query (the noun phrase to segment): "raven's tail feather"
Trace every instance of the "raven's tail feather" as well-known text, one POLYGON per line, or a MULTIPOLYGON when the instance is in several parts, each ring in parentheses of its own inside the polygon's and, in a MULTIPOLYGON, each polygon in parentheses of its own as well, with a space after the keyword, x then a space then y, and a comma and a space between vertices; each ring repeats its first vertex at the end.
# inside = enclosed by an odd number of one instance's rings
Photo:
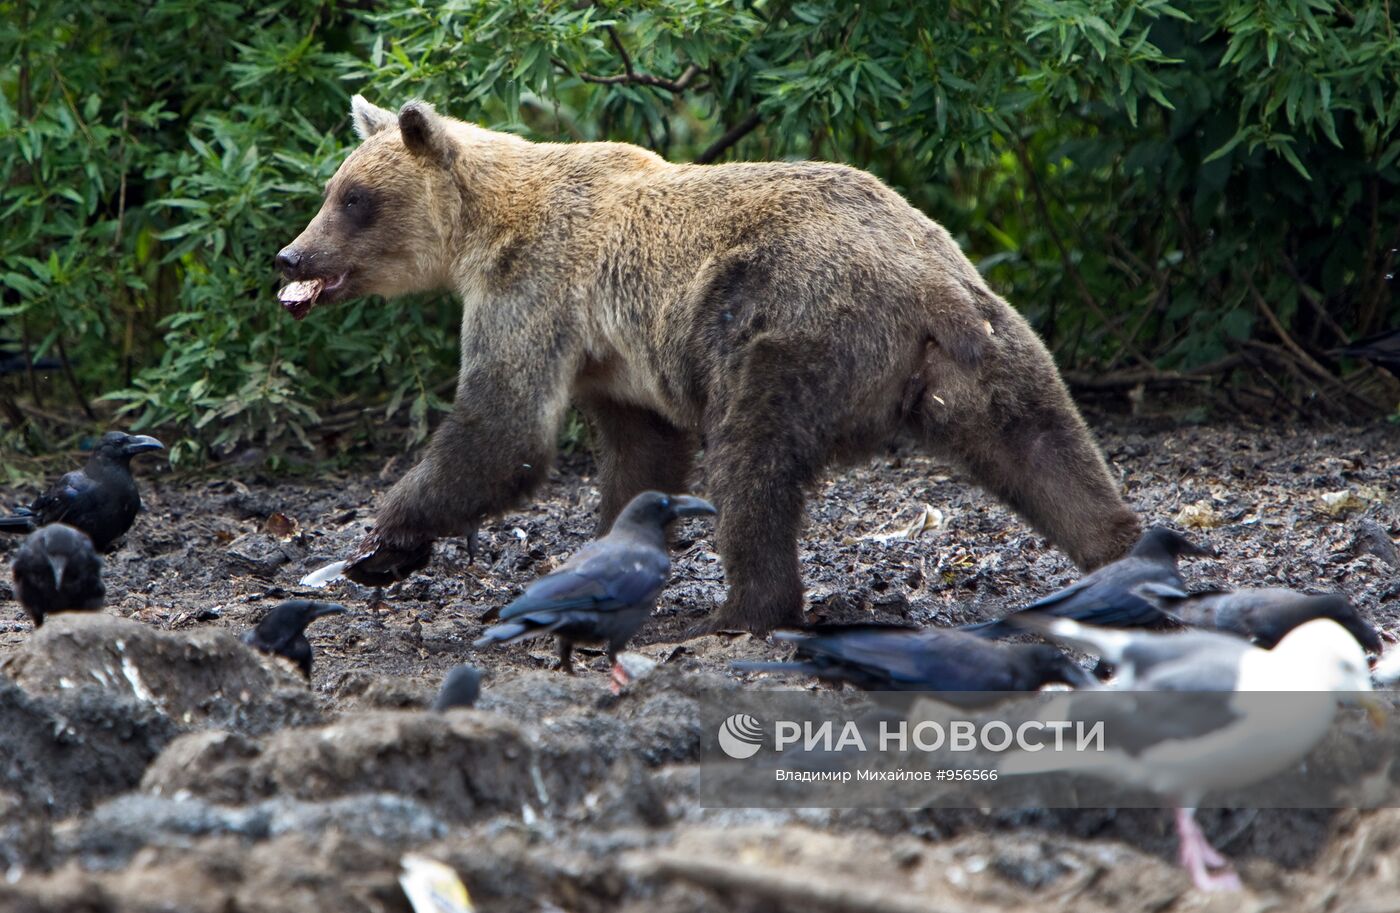
POLYGON ((33 515, 26 512, 22 512, 12 515, 0 517, 0 533, 31 533, 36 528, 33 515))
POLYGON ((997 639, 1010 636, 1018 632, 1017 628, 1010 624, 1004 619, 993 620, 959 626, 959 630, 989 639, 997 639))
POLYGON ((475 649, 498 643, 507 644, 553 632, 563 621, 552 624, 541 625, 525 619, 494 625, 472 644, 475 649))

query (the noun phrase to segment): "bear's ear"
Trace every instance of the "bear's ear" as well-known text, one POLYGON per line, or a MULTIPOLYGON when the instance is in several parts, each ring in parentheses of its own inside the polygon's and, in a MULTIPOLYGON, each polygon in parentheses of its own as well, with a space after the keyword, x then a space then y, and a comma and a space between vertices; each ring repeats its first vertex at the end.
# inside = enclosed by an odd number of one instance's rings
POLYGON ((447 164, 451 159, 451 146, 445 124, 430 103, 419 101, 410 101, 401 108, 398 117, 398 125, 406 148, 413 154, 424 156, 441 164, 447 164))
POLYGON ((396 118, 392 111, 373 105, 362 96, 357 94, 352 97, 351 111, 353 125, 357 135, 364 140, 394 125, 396 118))

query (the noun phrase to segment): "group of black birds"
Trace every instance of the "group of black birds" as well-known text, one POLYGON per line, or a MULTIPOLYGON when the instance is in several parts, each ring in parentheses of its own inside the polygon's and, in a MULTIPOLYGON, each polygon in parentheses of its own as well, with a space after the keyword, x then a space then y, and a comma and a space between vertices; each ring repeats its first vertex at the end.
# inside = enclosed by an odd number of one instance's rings
MULTIPOLYGON (((1346 629, 1366 651, 1379 655, 1382 645, 1378 634, 1340 594, 1310 595, 1277 588, 1188 592, 1176 562, 1183 557, 1214 556, 1214 552, 1168 528, 1150 528, 1128 555, 1004 618, 954 629, 864 625, 824 626, 776 635, 795 649, 792 661, 738 664, 740 671, 798 672, 867 690, 965 693, 1034 690, 1051 683, 1090 685, 1085 672, 1056 648, 1043 644, 1000 644, 999 639, 1027 632, 1026 620, 1044 615, 1109 628, 1194 628, 1225 632, 1270 649, 1289 631, 1310 620, 1328 617, 1346 629)), ((667 527, 680 518, 716 513, 711 503, 695 497, 646 491, 627 505, 606 535, 590 543, 500 611, 498 621, 474 643, 477 648, 551 634, 558 640, 560 667, 570 673, 575 643, 604 645, 616 689, 629 678, 616 656, 647 620, 670 574, 667 527)), ((28 507, 0 519, 0 532, 30 532, 13 562, 16 596, 38 627, 53 612, 99 610, 105 596, 99 553, 110 551, 133 524, 142 503, 129 463, 138 454, 164 449, 154 437, 112 432, 103 435, 83 467, 62 476, 28 507)), ((309 677, 312 651, 303 631, 314 619, 346 611, 340 605, 293 599, 272 609, 245 638, 251 646, 289 658, 309 677)))
MULTIPOLYGON (((131 472, 131 459, 140 454, 165 449, 162 443, 153 437, 113 431, 102 435, 83 467, 63 475, 28 506, 0 519, 0 533, 30 534, 18 550, 12 564, 15 597, 38 628, 50 614, 75 611, 97 611, 103 607, 106 594, 101 555, 114 550, 132 526, 142 506, 139 491, 131 472)), ((346 611, 340 605, 293 599, 272 609, 255 628, 244 635, 244 642, 260 650, 285 656, 310 678, 312 652, 303 630, 314 619, 346 611)))
MULTIPOLYGON (((927 692, 998 692, 1037 690, 1047 684, 1091 685, 1083 671, 1055 648, 1036 644, 1000 644, 997 639, 1043 629, 1045 619, 1064 619, 1095 627, 1159 629, 1184 628, 1220 632, 1271 650, 1289 631, 1315 619, 1331 619, 1350 633, 1364 650, 1377 656, 1383 650, 1380 636, 1344 597, 1336 594, 1311 595, 1281 588, 1187 591, 1177 563, 1180 557, 1216 557, 1214 552, 1165 527, 1149 528, 1128 555, 1003 618, 954 628, 917 629, 875 625, 840 626, 778 635, 794 644, 795 658, 787 662, 751 662, 735 664, 742 671, 801 672, 833 684, 848 684, 865 690, 927 692)), ((1106 676, 1110 665, 1101 659, 1097 671, 1106 676)), ((960 704, 976 698, 966 693, 958 698, 960 704)))

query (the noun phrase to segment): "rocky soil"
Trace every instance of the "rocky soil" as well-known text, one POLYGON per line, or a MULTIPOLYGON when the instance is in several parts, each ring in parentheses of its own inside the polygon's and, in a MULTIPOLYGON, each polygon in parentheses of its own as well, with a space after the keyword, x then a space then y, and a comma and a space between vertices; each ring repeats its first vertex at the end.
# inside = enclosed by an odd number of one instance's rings
MULTIPOLYGON (((302 575, 340 556, 372 520, 374 499, 408 464, 400 457, 379 471, 304 480, 174 476, 140 465, 148 510, 107 566, 109 607, 103 616, 56 618, 36 633, 0 582, 0 911, 408 911, 395 879, 408 850, 452 865, 482 911, 1069 910, 1400 910, 1400 811, 1203 811, 1207 833, 1238 862, 1248 890, 1242 898, 1203 898, 1175 866, 1170 814, 1159 810, 723 810, 698 807, 696 778, 703 733, 694 695, 705 689, 765 687, 775 681, 730 672, 731 659, 781 657, 782 648, 746 634, 685 640, 684 632, 723 598, 722 570, 706 522, 690 521, 678 534, 673 582, 633 649, 659 665, 617 698, 609 693, 604 657, 584 652, 576 678, 556 674, 548 641, 473 653, 482 618, 589 539, 596 496, 587 459, 565 459, 535 502, 484 529, 475 563, 459 541, 440 544, 430 570, 382 593, 342 582, 322 593, 352 610, 310 628, 317 659, 310 685, 291 667, 248 651, 235 637, 298 588, 302 575), (487 672, 479 707, 436 714, 425 710, 446 671, 467 659, 487 672)), ((1279 585, 1345 592, 1383 632, 1400 629, 1400 429, 1185 426, 1110 419, 1098 431, 1135 509, 1209 540, 1222 556, 1185 565, 1192 585, 1279 585)), ((834 475, 813 494, 801 550, 812 622, 899 621, 941 626, 997 616, 1076 578, 1072 563, 951 469, 906 448, 834 475), (893 536, 922 516, 928 529, 918 537, 893 536)), ((0 500, 25 501, 34 491, 7 490, 0 500)))

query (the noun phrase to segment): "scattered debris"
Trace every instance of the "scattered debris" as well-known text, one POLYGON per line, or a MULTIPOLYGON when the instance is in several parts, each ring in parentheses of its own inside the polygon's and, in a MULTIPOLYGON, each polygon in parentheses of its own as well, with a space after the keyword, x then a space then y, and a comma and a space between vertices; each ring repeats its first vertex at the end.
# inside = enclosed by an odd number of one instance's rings
POLYGON ((1183 527, 1191 529, 1212 529, 1224 525, 1225 521, 1217 511, 1211 499, 1203 499, 1194 503, 1183 506, 1173 518, 1174 522, 1183 527))
POLYGON ((947 520, 943 511, 925 504, 910 523, 903 527, 887 533, 876 532, 862 536, 858 540, 846 539, 847 543, 855 541, 866 541, 887 542, 895 540, 912 540, 920 538, 926 534, 939 531, 945 527, 947 520))
POLYGON ((283 541, 289 540, 295 537, 299 531, 299 525, 296 520, 280 512, 274 512, 267 517, 263 527, 263 531, 283 541))
POLYGON ((319 589, 343 578, 343 572, 349 564, 349 560, 337 560, 305 575, 299 582, 300 586, 319 589))
MULTIPOLYGON (((687 637, 686 632, 727 597, 722 564, 709 525, 687 526, 655 614, 632 649, 661 663, 618 698, 606 695, 607 665, 601 654, 580 651, 577 676, 557 675, 552 644, 523 644, 489 653, 469 653, 487 609, 505 604, 595 534, 596 479, 586 457, 564 457, 532 501, 481 527, 481 549, 470 566, 461 539, 441 542, 430 569, 382 590, 338 582, 335 596, 352 610, 342 621, 308 632, 317 655, 315 685, 234 640, 280 600, 297 597, 297 579, 352 549, 375 514, 376 498, 410 463, 398 457, 387 475, 196 484, 157 478, 127 545, 108 556, 109 614, 33 632, 14 603, 0 602, 0 769, 28 772, 0 787, 0 910, 70 913, 179 909, 188 913, 410 910, 400 862, 410 852, 449 867, 481 909, 497 913, 611 910, 896 910, 1179 909, 1199 902, 1170 859, 1172 841, 1153 810, 939 810, 705 809, 696 804, 699 748, 710 735, 693 695, 698 682, 747 687, 727 671, 734 660, 776 660, 786 653, 764 636, 687 637), (490 683, 473 709, 427 712, 444 674, 465 661, 479 665, 490 683), (232 542, 277 562, 261 577, 224 559, 232 542)), ((1096 420, 1097 433, 1136 511, 1149 522, 1171 521, 1185 504, 1206 503, 1225 523, 1211 538, 1222 562, 1187 569, 1190 586, 1281 586, 1346 593, 1374 626, 1400 631, 1400 585, 1381 551, 1396 544, 1400 449, 1391 426, 1331 430, 1198 425, 1159 431, 1132 421, 1096 420), (1336 489, 1354 492, 1361 504, 1329 516, 1317 498, 1336 489)), ((831 474, 810 496, 799 550, 809 621, 955 625, 998 617, 1082 576, 1071 560, 992 498, 933 458, 906 450, 831 474)), ((1400 809, 1359 812, 1263 811, 1245 832, 1229 811, 1202 811, 1206 830, 1238 837, 1250 903, 1301 909, 1347 908, 1400 891, 1396 867, 1369 864, 1374 848, 1400 845, 1400 809)), ((1400 679, 1400 654, 1379 670, 1400 679)))
POLYGON ((402 861, 403 871, 399 878, 399 882, 415 913, 474 913, 474 908, 467 890, 454 870, 442 863, 421 855, 410 853, 404 855, 402 861))

